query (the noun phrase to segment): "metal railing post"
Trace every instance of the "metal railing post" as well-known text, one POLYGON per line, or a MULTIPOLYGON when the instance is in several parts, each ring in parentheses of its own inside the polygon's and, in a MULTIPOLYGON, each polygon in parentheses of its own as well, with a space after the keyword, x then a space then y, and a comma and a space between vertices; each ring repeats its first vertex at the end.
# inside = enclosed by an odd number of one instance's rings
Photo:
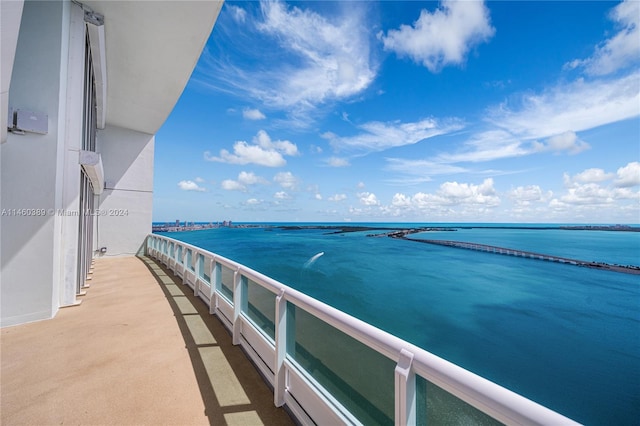
POLYGON ((183 271, 182 272, 182 282, 183 284, 187 284, 187 277, 188 265, 186 264, 186 260, 188 251, 186 247, 183 247, 181 251, 181 258, 182 256, 181 262, 183 271))
POLYGON ((213 286, 213 262, 212 258, 205 254, 203 254, 203 280, 207 281, 204 277, 209 276, 209 294, 207 295, 210 314, 211 312, 211 307, 213 300, 214 289, 213 286))
POLYGON ((402 348, 395 370, 395 425, 399 426, 416 425, 416 378, 415 373, 412 368, 414 354, 402 348))
MULTIPOLYGON (((200 258, 201 255, 197 252, 195 254, 195 260, 194 275, 195 273, 194 282, 194 294, 197 298, 199 294, 199 288, 200 284, 199 282, 201 275, 203 266, 201 265, 200 258)), ((192 262, 194 262, 193 255, 192 256, 192 262)))
POLYGON ((235 346, 240 344, 241 327, 240 315, 242 306, 243 297, 244 297, 242 289, 241 280, 241 275, 238 268, 234 273, 234 280, 233 287, 234 285, 233 304, 233 320, 232 342, 235 346))
POLYGON ((211 296, 210 305, 210 314, 217 314, 217 310, 219 305, 219 292, 221 288, 221 283, 222 277, 221 266, 216 261, 215 256, 211 261, 211 281, 210 298, 211 296))
POLYGON ((286 355, 287 335, 287 303, 284 297, 285 290, 281 289, 275 300, 275 354, 274 377, 274 404, 278 407, 285 405, 286 377, 286 369, 284 363, 286 355))

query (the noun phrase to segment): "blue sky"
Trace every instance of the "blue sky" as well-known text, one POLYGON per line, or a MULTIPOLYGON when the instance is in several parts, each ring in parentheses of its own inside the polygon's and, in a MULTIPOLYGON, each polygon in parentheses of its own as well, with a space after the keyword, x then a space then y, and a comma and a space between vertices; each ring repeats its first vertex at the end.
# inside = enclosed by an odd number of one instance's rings
POLYGON ((185 91, 156 137, 153 220, 264 222, 268 221, 640 223, 640 1, 600 2, 442 1, 299 2, 226 2, 185 91))

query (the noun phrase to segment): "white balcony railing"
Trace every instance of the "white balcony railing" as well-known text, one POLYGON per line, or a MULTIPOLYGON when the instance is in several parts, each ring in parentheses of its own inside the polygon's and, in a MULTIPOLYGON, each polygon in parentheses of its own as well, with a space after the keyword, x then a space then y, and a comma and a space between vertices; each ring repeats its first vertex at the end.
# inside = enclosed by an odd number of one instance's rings
POLYGON ((576 422, 462 368, 236 262, 184 242, 151 233, 147 238, 146 252, 167 266, 209 306, 211 314, 215 314, 231 331, 234 344, 241 346, 274 389, 274 402, 276 406, 286 405, 301 424, 386 424, 405 425, 447 422, 451 424, 491 424, 500 422, 508 424, 570 425, 576 422))

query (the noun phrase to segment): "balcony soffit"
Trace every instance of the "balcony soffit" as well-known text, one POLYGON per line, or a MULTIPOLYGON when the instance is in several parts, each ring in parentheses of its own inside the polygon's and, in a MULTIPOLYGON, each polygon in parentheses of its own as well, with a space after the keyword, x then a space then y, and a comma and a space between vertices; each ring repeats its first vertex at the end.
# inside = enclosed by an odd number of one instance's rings
POLYGON ((155 134, 172 110, 188 81, 214 25, 222 6, 223 1, 85 1, 86 5, 104 17, 107 73, 107 106, 106 123, 150 134, 155 134))

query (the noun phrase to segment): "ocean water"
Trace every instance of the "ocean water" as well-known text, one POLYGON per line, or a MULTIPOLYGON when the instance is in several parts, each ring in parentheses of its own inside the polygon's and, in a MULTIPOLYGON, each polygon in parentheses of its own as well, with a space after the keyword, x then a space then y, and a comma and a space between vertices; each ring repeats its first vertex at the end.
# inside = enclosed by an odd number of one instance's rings
MULTIPOLYGON (((597 425, 640 425, 640 276, 388 238, 367 236, 380 231, 365 231, 335 234, 325 229, 286 230, 277 228, 221 228, 215 229, 163 234, 209 250, 239 262, 376 326, 584 424, 597 425)), ((562 230, 558 229, 472 228, 464 228, 410 235, 415 238, 467 241, 518 249, 583 260, 640 266, 640 233, 632 232, 562 230)), ((415 227, 429 224, 361 224, 370 226, 415 227)))

